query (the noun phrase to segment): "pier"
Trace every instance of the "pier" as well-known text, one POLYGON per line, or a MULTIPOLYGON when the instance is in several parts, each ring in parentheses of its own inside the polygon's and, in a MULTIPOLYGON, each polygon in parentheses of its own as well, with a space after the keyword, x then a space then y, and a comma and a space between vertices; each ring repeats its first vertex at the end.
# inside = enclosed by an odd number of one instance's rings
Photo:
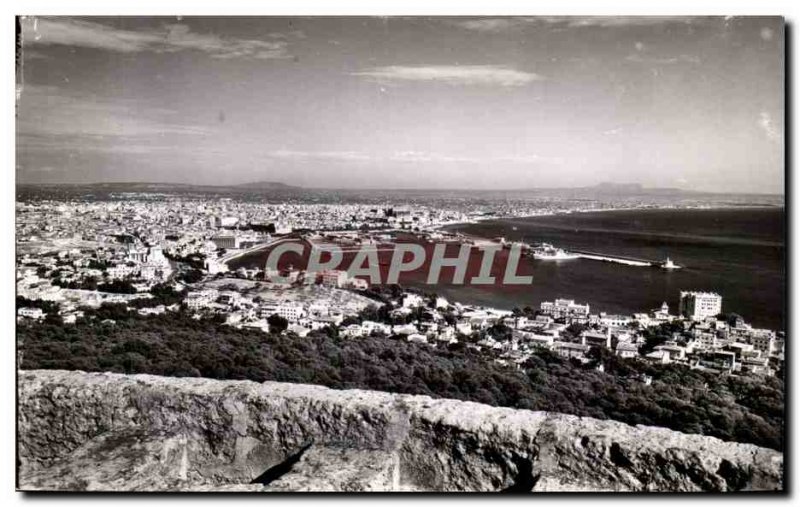
POLYGON ((266 248, 274 246, 291 238, 279 238, 277 239, 273 239, 267 242, 257 244, 245 249, 236 249, 235 251, 227 253, 225 256, 216 259, 216 263, 225 264, 237 258, 260 250, 266 248))
POLYGON ((627 265, 631 266, 646 267, 658 266, 661 263, 642 259, 632 258, 620 256, 613 256, 591 252, 579 251, 572 251, 573 253, 578 254, 580 258, 599 261, 609 262, 627 265))

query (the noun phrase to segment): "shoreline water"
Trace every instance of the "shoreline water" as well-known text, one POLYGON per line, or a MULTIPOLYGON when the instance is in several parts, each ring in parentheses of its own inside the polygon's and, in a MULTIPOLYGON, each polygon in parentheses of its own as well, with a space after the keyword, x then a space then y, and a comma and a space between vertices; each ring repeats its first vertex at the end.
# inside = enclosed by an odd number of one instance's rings
POLYGON ((679 211, 683 210, 690 211, 699 211, 703 210, 714 211, 718 210, 759 209, 764 209, 768 210, 781 209, 785 211, 785 205, 777 206, 779 205, 753 204, 755 205, 707 206, 671 206, 606 208, 586 210, 579 209, 575 210, 549 212, 532 215, 500 215, 488 217, 482 217, 469 221, 452 222, 435 226, 432 230, 436 231, 448 227, 453 227, 461 225, 471 225, 494 220, 504 220, 525 219, 547 217, 566 215, 632 211, 665 211, 670 210, 679 211))
MULTIPOLYGON (((558 224, 550 227, 528 222, 523 218, 497 219, 497 224, 475 223, 449 227, 447 232, 481 238, 505 236, 510 241, 530 241, 530 236, 566 249, 594 250, 605 253, 657 259, 666 254, 678 264, 690 268, 667 272, 663 270, 640 271, 636 268, 612 267, 599 262, 589 264, 580 260, 558 263, 538 263, 533 275, 538 297, 528 294, 517 294, 526 300, 550 300, 558 296, 588 303, 610 313, 627 313, 658 305, 665 300, 676 308, 679 292, 685 290, 717 291, 725 297, 724 310, 738 313, 754 324, 776 330, 785 330, 785 234, 781 228, 785 219, 785 206, 742 207, 738 205, 696 208, 682 207, 610 210, 621 212, 619 216, 592 217, 592 213, 563 213, 530 217, 551 219, 554 215, 586 217, 573 227, 570 220, 557 220, 558 224), (586 232, 585 227, 603 221, 603 231, 586 232), (653 225, 670 224, 673 218, 681 225, 652 229, 653 225), (721 235, 714 235, 718 227, 721 235)), ((489 300, 489 295, 468 290, 471 299, 489 300)), ((495 294, 507 304, 497 304, 501 308, 510 306, 507 295, 495 294)))
POLYGON ((677 263, 688 268, 674 271, 623 266, 610 266, 606 263, 581 259, 559 262, 525 260, 533 266, 534 284, 525 288, 494 288, 463 286, 444 283, 432 286, 416 280, 407 287, 435 291, 448 299, 466 304, 506 310, 526 306, 537 307, 541 301, 564 297, 590 303, 599 311, 628 314, 656 307, 666 300, 674 309, 681 290, 719 291, 725 299, 724 310, 739 313, 756 326, 785 330, 785 270, 783 266, 785 244, 760 240, 784 238, 774 226, 776 220, 782 221, 785 214, 784 206, 753 206, 673 207, 619 208, 565 213, 551 213, 503 218, 496 216, 474 221, 443 224, 439 228, 420 229, 421 233, 441 232, 454 235, 465 241, 487 242, 499 236, 510 237, 510 241, 523 240, 537 229, 547 235, 541 240, 570 250, 574 243, 559 244, 558 236, 570 238, 600 237, 604 243, 596 248, 578 247, 574 249, 659 260, 664 252, 677 263), (551 229, 538 229, 538 224, 526 224, 526 220, 572 217, 606 222, 610 213, 610 227, 618 226, 626 232, 611 234, 596 232, 576 234, 570 226, 551 229), (663 215, 687 224, 687 234, 677 237, 669 231, 644 229, 644 233, 626 225, 630 220, 665 224, 663 215), (715 230, 706 228, 693 237, 690 228, 696 222, 709 222, 710 218, 698 220, 707 213, 722 220, 722 229, 730 215, 733 226, 725 236, 702 236, 715 230), (759 227, 749 240, 746 234, 735 236, 743 216, 751 224, 763 215, 769 237, 759 236, 759 227), (486 232, 496 226, 491 221, 497 221, 498 234, 486 232), (479 231, 458 231, 475 226, 479 231), (612 212, 618 212, 622 218, 616 219, 612 212), (591 218, 602 214, 602 219, 591 218))

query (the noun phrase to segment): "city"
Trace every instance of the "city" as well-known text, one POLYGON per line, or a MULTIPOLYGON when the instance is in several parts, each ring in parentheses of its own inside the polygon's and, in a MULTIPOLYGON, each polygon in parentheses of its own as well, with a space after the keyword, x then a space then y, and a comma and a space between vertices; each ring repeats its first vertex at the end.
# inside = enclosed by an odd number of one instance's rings
POLYGON ((461 211, 424 207, 404 210, 363 205, 260 205, 224 199, 217 202, 167 198, 160 201, 85 202, 81 203, 18 203, 17 237, 18 241, 17 299, 31 304, 17 308, 19 322, 54 318, 71 325, 84 316, 84 308, 116 303, 144 315, 183 311, 198 315, 214 315, 230 326, 276 332, 302 338, 312 331, 331 327, 340 336, 355 338, 373 335, 443 346, 461 343, 473 349, 491 351, 497 361, 504 364, 524 363, 535 351, 546 350, 587 363, 590 347, 602 347, 621 357, 666 364, 675 363, 721 374, 772 375, 783 368, 784 331, 759 329, 746 323, 746 316, 724 315, 721 295, 681 291, 679 307, 672 314, 666 301, 661 307, 627 315, 614 315, 576 302, 580 294, 512 311, 464 304, 441 297, 423 297, 418 290, 403 290, 391 299, 381 287, 371 287, 369 277, 350 277, 347 271, 330 269, 309 276, 304 270, 228 269, 230 260, 288 237, 325 238, 356 244, 375 244, 401 229, 417 235, 455 241, 463 238, 440 231, 441 226, 470 218, 461 211), (670 329, 670 337, 659 344, 648 339, 647 331, 657 328, 670 329), (166 291, 175 294, 174 302, 166 306, 159 295, 166 291), (381 321, 368 320, 365 314, 381 314, 381 321))

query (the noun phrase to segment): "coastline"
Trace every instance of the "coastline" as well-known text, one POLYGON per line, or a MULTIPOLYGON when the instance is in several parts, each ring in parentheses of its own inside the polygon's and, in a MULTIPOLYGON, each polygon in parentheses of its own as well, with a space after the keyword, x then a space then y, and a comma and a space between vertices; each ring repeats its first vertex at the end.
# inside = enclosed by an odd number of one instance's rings
POLYGON ((647 207, 619 207, 585 210, 581 209, 573 210, 547 212, 539 214, 529 215, 500 215, 488 217, 479 217, 471 220, 459 222, 454 222, 438 225, 430 230, 437 231, 443 230, 447 227, 454 227, 471 225, 494 220, 518 220, 565 215, 601 213, 627 211, 665 211, 669 210, 676 211, 704 211, 750 209, 766 209, 770 210, 778 208, 783 209, 785 214, 786 207, 784 202, 783 206, 762 204, 744 205, 732 205, 726 206, 722 205, 706 206, 669 206, 647 207))
MULTIPOLYGON (((688 260, 681 262, 681 255, 672 255, 671 248, 666 255, 677 259, 679 264, 690 269, 683 269, 678 272, 667 272, 664 277, 634 274, 624 276, 635 284, 644 283, 648 288, 641 291, 643 297, 663 292, 665 300, 673 300, 681 290, 704 290, 722 293, 728 300, 728 310, 743 315, 748 321, 767 328, 782 331, 786 330, 786 291, 779 286, 773 288, 783 301, 775 303, 784 310, 778 315, 763 318, 771 314, 767 304, 757 303, 751 294, 754 289, 762 292, 768 289, 764 284, 745 283, 745 288, 740 288, 738 278, 719 268, 719 263, 710 256, 713 267, 696 265, 688 260), (654 282, 658 284, 656 289, 651 288, 654 282)), ((774 211, 785 215, 786 206, 681 206, 637 208, 607 208, 602 210, 580 211, 506 217, 494 217, 455 224, 450 224, 440 229, 447 234, 456 235, 466 240, 489 241, 495 237, 508 234, 508 230, 494 234, 484 230, 465 232, 470 226, 494 221, 509 228, 512 223, 533 219, 565 215, 617 212, 630 212, 634 213, 739 211, 746 212, 752 210, 774 211)), ((550 297, 563 297, 583 301, 590 301, 594 298, 575 288, 579 285, 577 276, 589 276, 595 279, 595 273, 605 273, 599 276, 609 277, 607 266, 572 266, 568 270, 565 264, 558 275, 552 276, 556 266, 542 264, 540 268, 545 270, 539 277, 539 289, 550 292, 550 297), (564 274, 572 275, 569 286, 564 274), (564 290, 557 290, 560 285, 564 290)), ((743 251, 752 248, 772 249, 785 257, 786 243, 739 236, 716 237, 699 235, 691 240, 693 249, 707 240, 725 248, 729 245, 743 251)), ((592 304, 609 312, 635 312, 648 307, 647 304, 603 306, 603 303, 592 304)), ((678 234, 642 232, 641 238, 651 238, 656 235, 666 243, 687 238, 678 234)), ((553 239, 544 237, 540 240, 568 250, 570 245, 564 245, 553 239)), ((507 301, 488 305, 500 308, 509 308, 513 306, 507 301)), ((587 235, 601 235, 603 231, 582 231, 587 235)), ((623 292, 633 293, 628 283, 623 292)), ((608 252, 612 254, 633 255, 629 253, 608 252)), ((526 233, 520 224, 521 235, 526 233)), ((467 302, 475 299, 467 296, 467 302)), ((736 262, 749 262, 747 259, 736 262)))

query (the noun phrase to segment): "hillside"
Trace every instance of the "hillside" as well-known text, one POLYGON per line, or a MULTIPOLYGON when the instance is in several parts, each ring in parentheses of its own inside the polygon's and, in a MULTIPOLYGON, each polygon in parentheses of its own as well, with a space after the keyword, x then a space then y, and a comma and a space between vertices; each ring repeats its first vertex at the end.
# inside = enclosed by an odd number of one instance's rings
POLYGON ((89 319, 66 327, 57 322, 17 325, 17 336, 23 369, 58 369, 208 378, 317 384, 339 389, 364 389, 458 399, 498 406, 562 413, 662 427, 781 450, 783 446, 784 390, 780 377, 757 378, 715 375, 677 365, 655 365, 604 353, 586 366, 569 361, 543 350, 516 368, 499 364, 490 356, 459 344, 431 346, 385 337, 366 337, 356 340, 330 335, 320 329, 302 338, 229 327, 207 319, 197 320, 182 312, 144 317, 113 304, 86 312, 89 319), (653 377, 652 386, 639 381, 641 374, 653 377), (107 318, 117 322, 112 326, 103 323, 107 318), (601 361, 605 371, 596 371, 601 361))

